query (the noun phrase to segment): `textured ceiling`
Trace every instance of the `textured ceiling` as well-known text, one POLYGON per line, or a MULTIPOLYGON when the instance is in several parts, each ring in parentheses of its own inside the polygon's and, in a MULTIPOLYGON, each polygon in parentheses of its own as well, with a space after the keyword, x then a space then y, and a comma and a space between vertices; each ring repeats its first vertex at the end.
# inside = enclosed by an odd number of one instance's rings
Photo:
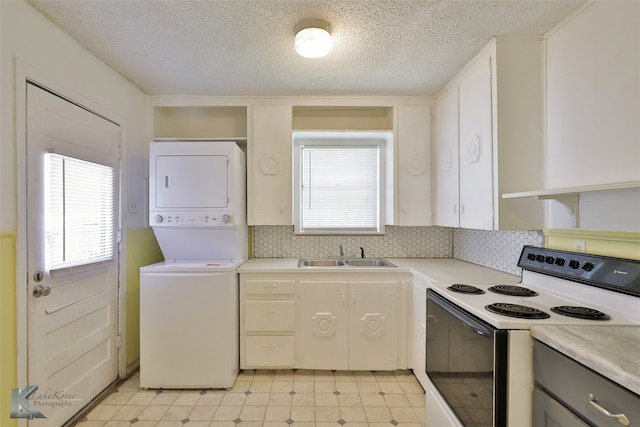
POLYGON ((96 0, 58 1, 28 0, 32 5, 68 34, 148 94, 221 95, 434 95, 493 35, 541 35, 581 5, 584 1, 505 0, 501 1, 467 0, 250 0, 208 1, 144 0, 135 1, 96 0), (334 47, 328 56, 318 59, 306 59, 298 56, 293 49, 295 25, 306 19, 322 19, 330 23, 334 47))

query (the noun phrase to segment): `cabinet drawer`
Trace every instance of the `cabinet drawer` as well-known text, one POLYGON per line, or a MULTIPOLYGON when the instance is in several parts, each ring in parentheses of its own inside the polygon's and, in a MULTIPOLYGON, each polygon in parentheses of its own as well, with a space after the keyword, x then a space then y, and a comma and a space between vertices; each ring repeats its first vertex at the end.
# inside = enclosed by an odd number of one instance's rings
POLYGON ((295 344, 293 336, 249 336, 245 338, 245 361, 247 366, 252 367, 293 367, 295 364, 295 344))
POLYGON ((287 280, 246 280, 244 283, 244 293, 247 295, 257 295, 255 294, 264 295, 291 294, 295 293, 295 282, 287 280))
POLYGON ((244 331, 294 331, 295 325, 295 301, 245 301, 244 320, 244 331))
POLYGON ((588 395, 592 394, 597 400, 598 404, 615 414, 624 413, 634 426, 640 418, 640 398, 621 386, 596 373, 588 368, 540 342, 536 341, 534 347, 534 376, 537 383, 554 395, 565 404, 596 425, 603 427, 618 427, 622 425, 616 420, 601 413, 589 402, 588 395))

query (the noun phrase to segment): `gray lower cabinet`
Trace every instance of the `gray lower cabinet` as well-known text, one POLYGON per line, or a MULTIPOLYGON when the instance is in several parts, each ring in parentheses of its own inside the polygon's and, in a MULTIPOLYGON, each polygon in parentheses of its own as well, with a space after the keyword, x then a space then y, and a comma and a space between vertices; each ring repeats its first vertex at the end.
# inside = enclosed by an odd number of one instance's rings
POLYGON ((640 396, 611 381, 574 360, 538 341, 534 341, 534 356, 533 354, 535 386, 533 397, 533 427, 571 427, 584 426, 615 427, 640 425, 640 396))
POLYGON ((533 394, 533 427, 587 427, 590 426, 583 421, 561 404, 552 397, 546 393, 541 388, 535 387, 533 394))

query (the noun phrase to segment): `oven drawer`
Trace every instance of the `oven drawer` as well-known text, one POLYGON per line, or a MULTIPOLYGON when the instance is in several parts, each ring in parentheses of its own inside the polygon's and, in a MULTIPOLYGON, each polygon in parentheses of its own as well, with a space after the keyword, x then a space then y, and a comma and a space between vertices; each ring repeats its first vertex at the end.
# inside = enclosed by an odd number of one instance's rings
POLYGON ((554 396, 562 403, 585 419, 601 427, 618 427, 622 425, 617 419, 609 417, 597 410, 589 400, 589 394, 593 395, 598 404, 613 414, 624 414, 628 418, 632 425, 640 425, 640 397, 589 369, 581 364, 538 341, 535 341, 534 352, 534 377, 537 384, 554 396))

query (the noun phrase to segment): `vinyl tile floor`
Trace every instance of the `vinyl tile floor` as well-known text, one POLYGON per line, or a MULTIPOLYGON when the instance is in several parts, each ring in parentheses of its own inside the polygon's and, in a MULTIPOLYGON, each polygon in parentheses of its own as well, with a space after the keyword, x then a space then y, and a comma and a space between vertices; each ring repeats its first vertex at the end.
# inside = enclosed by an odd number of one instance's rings
POLYGON ((410 427, 424 427, 425 393, 411 371, 326 371, 298 370, 247 370, 241 372, 231 390, 144 390, 139 387, 139 372, 129 378, 77 423, 77 427, 257 427, 389 427, 393 426, 410 427))

